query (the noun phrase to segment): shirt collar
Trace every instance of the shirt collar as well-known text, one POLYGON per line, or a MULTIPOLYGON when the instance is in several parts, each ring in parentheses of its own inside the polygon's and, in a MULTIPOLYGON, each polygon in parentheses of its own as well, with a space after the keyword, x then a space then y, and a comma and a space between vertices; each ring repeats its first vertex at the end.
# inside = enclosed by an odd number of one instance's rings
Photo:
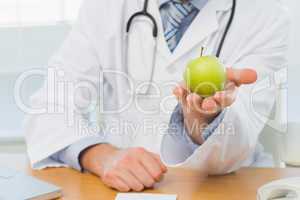
MULTIPOLYGON (((190 0, 193 5, 199 10, 201 10, 205 5, 208 1, 209 0, 190 0)), ((170 1, 171 0, 159 0, 159 5, 161 6, 166 3, 170 1)))

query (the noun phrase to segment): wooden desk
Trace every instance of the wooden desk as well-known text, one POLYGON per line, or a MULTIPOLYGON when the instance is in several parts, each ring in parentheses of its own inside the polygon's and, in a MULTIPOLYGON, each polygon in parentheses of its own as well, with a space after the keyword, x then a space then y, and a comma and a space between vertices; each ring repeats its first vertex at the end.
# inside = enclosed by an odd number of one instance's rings
MULTIPOLYGON (((300 169, 263 169, 245 168, 233 174, 224 176, 209 177, 209 178, 203 180, 200 175, 194 172, 184 170, 170 169, 168 173, 162 182, 156 185, 155 189, 145 191, 148 192, 155 193, 178 194, 178 200, 256 200, 256 192, 259 187, 268 182, 276 179, 296 176, 300 176, 300 169)), ((64 196, 61 200, 114 200, 117 192, 104 186, 98 178, 92 175, 80 173, 70 169, 49 169, 41 171, 33 171, 28 166, 28 162, 15 160, 9 163, 1 164, 5 162, 2 160, 0 164, 9 167, 24 171, 29 174, 38 178, 57 185, 63 188, 63 192, 64 196)))

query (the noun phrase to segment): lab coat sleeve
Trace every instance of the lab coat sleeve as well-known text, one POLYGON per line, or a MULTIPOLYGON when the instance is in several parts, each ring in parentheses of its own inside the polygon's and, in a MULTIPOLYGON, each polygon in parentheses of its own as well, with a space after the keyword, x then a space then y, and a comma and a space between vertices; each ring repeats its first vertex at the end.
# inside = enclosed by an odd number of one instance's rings
POLYGON ((95 107, 94 103, 98 98, 93 91, 98 91, 98 85, 101 69, 99 54, 100 49, 96 50, 92 41, 93 35, 92 27, 94 27, 88 15, 92 15, 93 6, 92 1, 86 1, 83 5, 78 20, 72 29, 62 46, 49 62, 48 76, 42 88, 33 95, 30 100, 30 107, 33 109, 41 108, 45 109, 35 113, 27 114, 24 124, 25 136, 29 158, 33 168, 40 169, 47 167, 58 167, 67 165, 52 158, 51 156, 58 152, 83 139, 90 137, 98 137, 97 131, 89 131, 87 127, 88 122, 88 117, 90 110, 95 111, 95 107), (64 89, 58 89, 59 84, 64 84, 64 89))
POLYGON ((102 137, 87 137, 73 144, 57 153, 50 157, 54 160, 58 162, 63 163, 79 171, 82 171, 82 167, 80 163, 80 156, 82 152, 88 148, 98 144, 103 144, 104 142, 104 138, 102 137))
MULTIPOLYGON (((278 9, 277 12, 272 14, 271 20, 267 20, 263 27, 256 27, 261 30, 256 30, 255 34, 249 30, 246 35, 252 40, 248 40, 243 44, 243 48, 238 53, 237 59, 229 65, 239 68, 251 67, 258 71, 258 79, 257 83, 240 87, 236 101, 231 107, 227 108, 223 121, 206 141, 189 156, 185 155, 186 159, 174 163, 170 163, 170 166, 175 167, 193 168, 209 175, 214 175, 230 173, 245 165, 251 165, 248 159, 252 157, 256 147, 259 135, 267 122, 273 108, 276 96, 276 85, 274 81, 277 72, 287 66, 286 54, 289 42, 289 33, 290 23, 288 14, 284 11, 278 9)), ((180 144, 175 152, 173 147, 170 146, 163 151, 169 151, 168 154, 180 154, 181 147, 180 144)), ((163 143, 166 142, 167 135, 163 138, 163 143)))

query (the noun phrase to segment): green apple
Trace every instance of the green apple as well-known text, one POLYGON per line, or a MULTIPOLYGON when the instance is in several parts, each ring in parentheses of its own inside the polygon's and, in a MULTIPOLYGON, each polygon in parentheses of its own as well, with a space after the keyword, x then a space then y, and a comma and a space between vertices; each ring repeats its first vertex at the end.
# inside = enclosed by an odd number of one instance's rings
POLYGON ((212 96, 218 91, 224 90, 225 83, 226 79, 226 75, 225 68, 221 62, 214 56, 202 56, 190 61, 187 66, 186 70, 184 74, 184 79, 187 86, 191 91, 203 97, 207 97, 212 96))

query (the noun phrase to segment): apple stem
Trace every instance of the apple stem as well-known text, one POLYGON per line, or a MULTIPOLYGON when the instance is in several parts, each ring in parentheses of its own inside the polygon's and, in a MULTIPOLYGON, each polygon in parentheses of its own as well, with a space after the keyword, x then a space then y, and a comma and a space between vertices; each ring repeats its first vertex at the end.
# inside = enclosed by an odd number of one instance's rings
POLYGON ((205 49, 202 45, 201 50, 200 58, 201 57, 202 57, 204 53, 204 49, 205 49))

